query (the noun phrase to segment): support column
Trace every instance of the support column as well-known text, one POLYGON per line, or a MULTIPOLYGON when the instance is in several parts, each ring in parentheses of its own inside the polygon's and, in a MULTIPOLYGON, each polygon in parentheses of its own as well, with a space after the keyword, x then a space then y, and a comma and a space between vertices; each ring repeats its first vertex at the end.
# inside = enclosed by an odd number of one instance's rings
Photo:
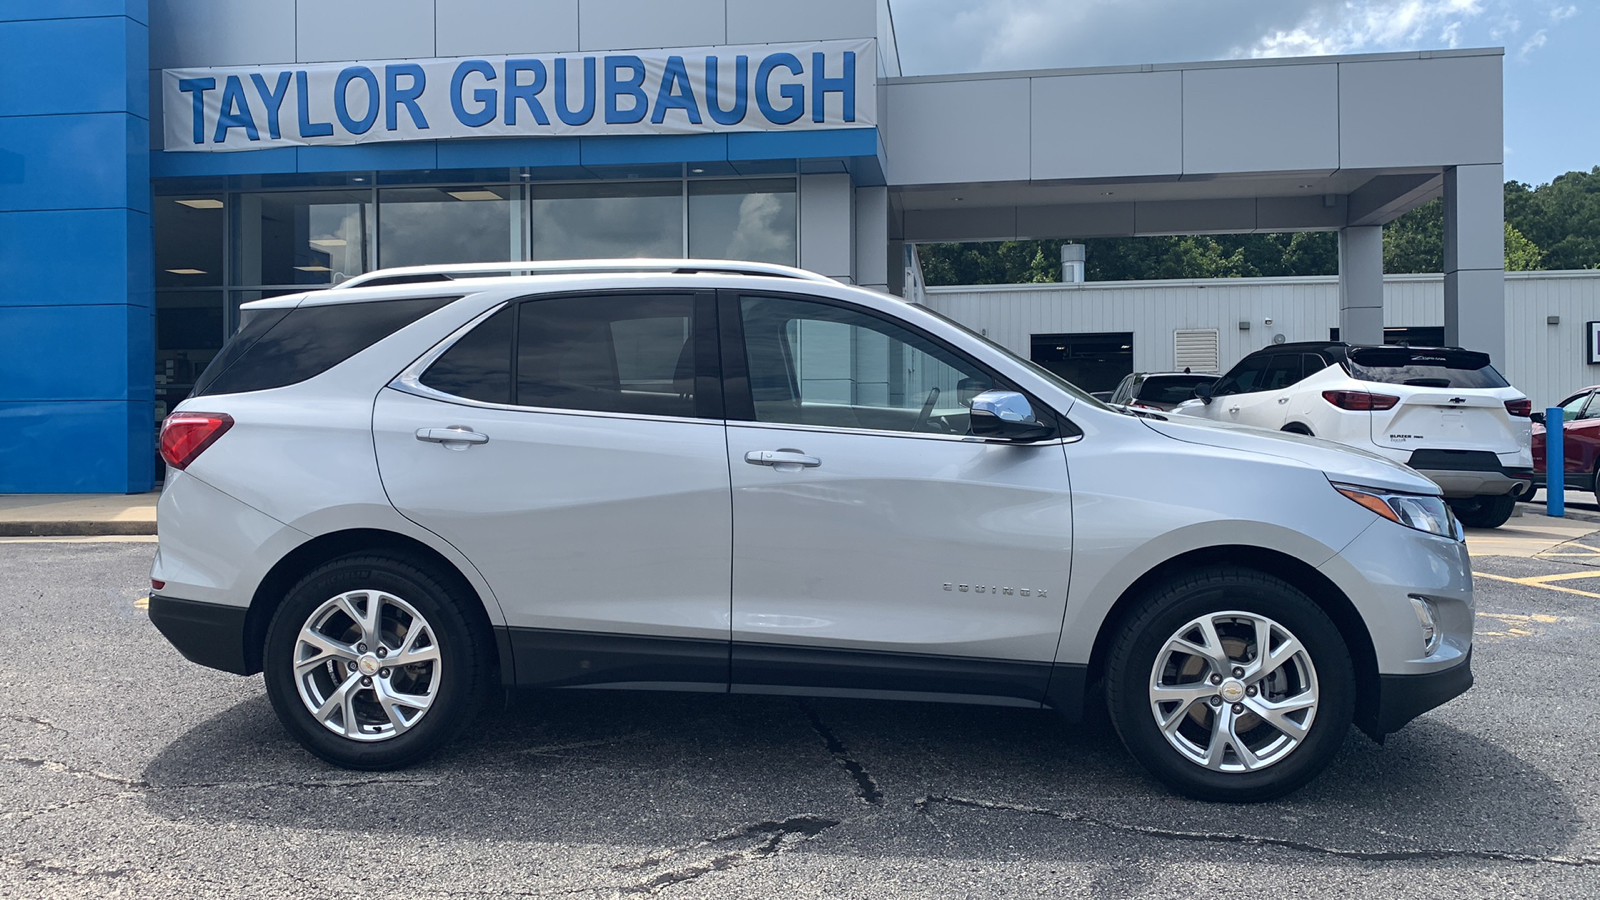
POLYGON ((0 346, 0 488, 0 492, 147 492, 153 484, 153 279, 150 166, 148 3, 144 0, 62 3, 49 0, 10 0, 0 5, 0 35, 7 89, 0 93, 0 346))
POLYGON ((853 277, 855 245, 853 237, 854 225, 853 196, 850 176, 846 174, 810 174, 800 176, 799 193, 800 238, 799 267, 830 277, 848 281, 853 277))
POLYGON ((1487 352, 1493 362, 1503 368, 1505 361, 1505 330, 1503 165, 1460 166, 1446 170, 1444 193, 1445 344, 1487 352))
POLYGON ((890 262, 888 236, 888 217, 889 207, 887 187, 873 187, 855 188, 855 260, 854 283, 860 286, 887 292, 890 285, 890 262))
POLYGON ((1340 229, 1339 237, 1340 340, 1358 344, 1382 344, 1384 320, 1383 297, 1383 242, 1381 226, 1357 226, 1340 229))

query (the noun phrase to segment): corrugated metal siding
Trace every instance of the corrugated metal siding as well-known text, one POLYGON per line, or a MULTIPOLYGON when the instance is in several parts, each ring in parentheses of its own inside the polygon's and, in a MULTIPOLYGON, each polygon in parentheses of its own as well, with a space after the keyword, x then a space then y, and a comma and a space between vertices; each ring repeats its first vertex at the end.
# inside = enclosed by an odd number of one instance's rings
MULTIPOLYGON (((1324 340, 1339 323, 1338 278, 1315 277, 928 288, 927 305, 981 332, 1026 358, 1033 334, 1109 332, 1134 332, 1133 363, 1135 371, 1166 371, 1175 368, 1174 333, 1181 329, 1218 329, 1222 370, 1281 333, 1286 341, 1324 340)), ((1572 389, 1600 382, 1600 366, 1586 364, 1586 321, 1600 321, 1600 271, 1507 273, 1507 357, 1496 365, 1541 408, 1559 401, 1572 389), (1549 315, 1561 317, 1558 326, 1545 323, 1549 315)), ((1385 278, 1385 324, 1391 326, 1443 326, 1443 277, 1438 275, 1398 275, 1385 278)))

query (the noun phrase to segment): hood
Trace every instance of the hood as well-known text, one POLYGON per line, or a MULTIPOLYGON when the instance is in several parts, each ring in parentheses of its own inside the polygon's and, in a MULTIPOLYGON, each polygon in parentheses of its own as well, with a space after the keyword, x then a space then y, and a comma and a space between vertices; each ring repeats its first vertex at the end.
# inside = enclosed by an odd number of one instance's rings
POLYGON ((1435 483, 1410 468, 1373 453, 1345 445, 1306 436, 1226 423, 1145 418, 1141 422, 1153 431, 1175 440, 1233 451, 1276 457, 1322 471, 1331 481, 1417 494, 1439 494, 1440 490, 1435 483))

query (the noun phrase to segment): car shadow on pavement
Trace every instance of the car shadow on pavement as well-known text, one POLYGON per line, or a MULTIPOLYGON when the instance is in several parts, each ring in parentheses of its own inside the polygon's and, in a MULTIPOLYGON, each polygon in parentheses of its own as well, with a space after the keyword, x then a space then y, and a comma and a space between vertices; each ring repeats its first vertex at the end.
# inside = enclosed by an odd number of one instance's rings
POLYGON ((1560 786, 1532 764, 1437 717, 1423 717, 1379 747, 1353 730, 1329 770, 1310 785, 1280 802, 1243 806, 1190 802, 1145 777, 1105 724, 1069 725, 1047 711, 931 704, 610 691, 517 694, 507 709, 490 711, 440 756, 407 770, 380 773, 340 770, 311 757, 286 735, 263 696, 244 701, 176 737, 147 765, 145 801, 160 816, 198 827, 242 823, 384 834, 601 845, 625 862, 655 848, 703 846, 732 838, 781 841, 793 833, 808 839, 841 824, 873 834, 870 840, 843 841, 844 852, 878 851, 961 857, 1001 857, 1018 849, 1005 841, 966 838, 998 828, 1034 834, 1041 852, 1071 858, 1131 840, 1211 841, 1287 848, 1330 859, 1430 859, 1459 854, 1512 860, 1561 853, 1584 821, 1560 786))

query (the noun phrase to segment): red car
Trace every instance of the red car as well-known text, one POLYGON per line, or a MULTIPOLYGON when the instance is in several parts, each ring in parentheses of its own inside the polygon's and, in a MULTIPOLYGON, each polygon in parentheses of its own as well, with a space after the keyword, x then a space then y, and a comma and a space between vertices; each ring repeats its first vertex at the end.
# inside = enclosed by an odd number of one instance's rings
MULTIPOLYGON (((1569 490, 1593 491, 1600 502, 1600 486, 1596 479, 1600 466, 1600 385, 1583 388, 1558 404, 1563 411, 1563 446, 1565 487, 1569 490)), ((1536 411, 1532 430, 1533 484, 1519 499, 1528 500, 1547 482, 1544 414, 1536 411)))

